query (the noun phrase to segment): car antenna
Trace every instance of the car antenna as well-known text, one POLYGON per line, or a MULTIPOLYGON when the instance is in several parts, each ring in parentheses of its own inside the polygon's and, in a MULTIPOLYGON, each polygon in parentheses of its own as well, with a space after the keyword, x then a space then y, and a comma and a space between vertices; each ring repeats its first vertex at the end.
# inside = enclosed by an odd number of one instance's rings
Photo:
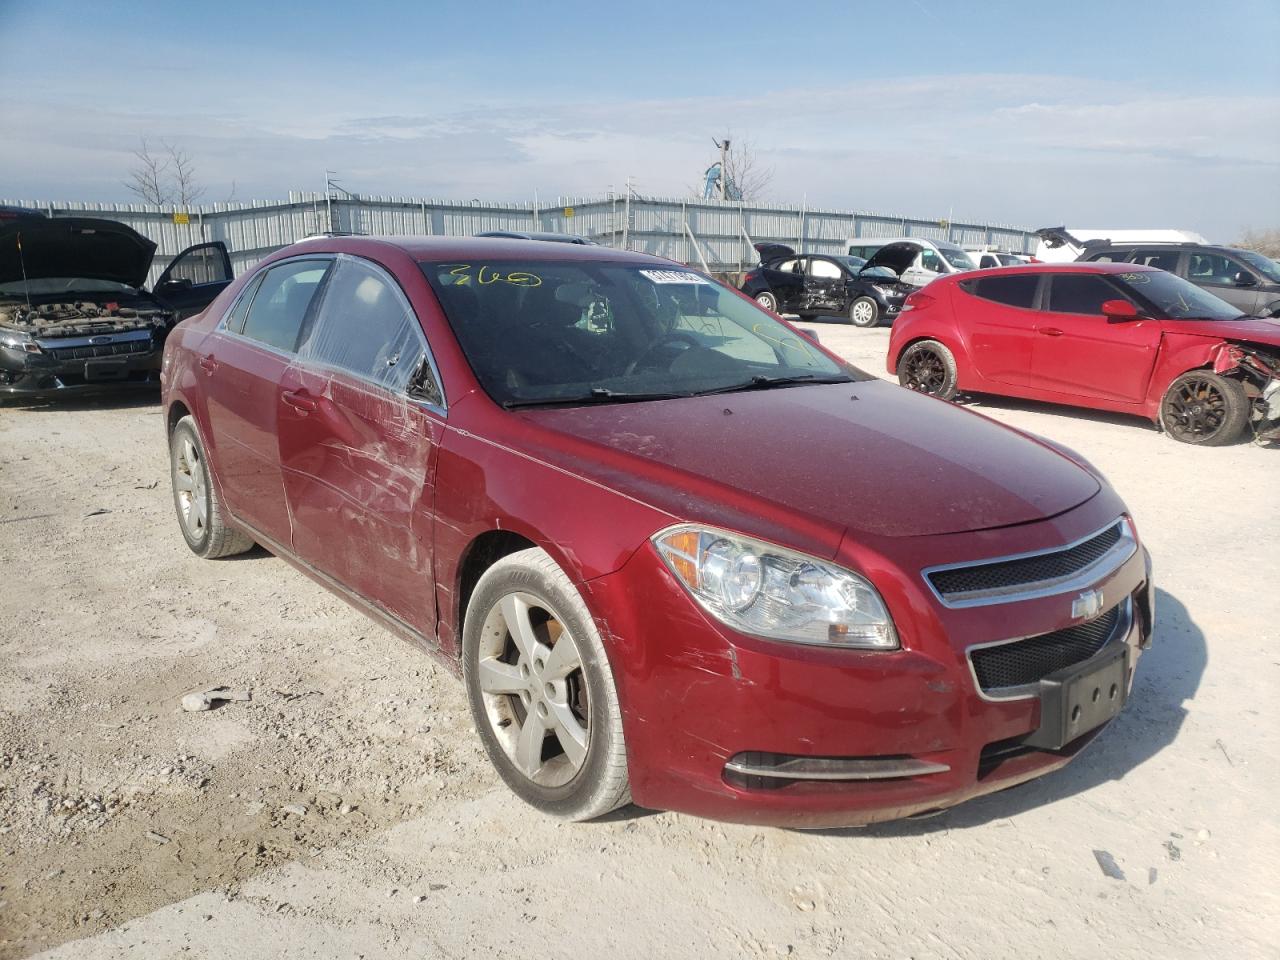
POLYGON ((21 240, 21 233, 17 232, 16 243, 22 272, 24 289, 28 311, 30 312, 32 308, 30 297, 29 283, 25 267, 25 260, 21 240))

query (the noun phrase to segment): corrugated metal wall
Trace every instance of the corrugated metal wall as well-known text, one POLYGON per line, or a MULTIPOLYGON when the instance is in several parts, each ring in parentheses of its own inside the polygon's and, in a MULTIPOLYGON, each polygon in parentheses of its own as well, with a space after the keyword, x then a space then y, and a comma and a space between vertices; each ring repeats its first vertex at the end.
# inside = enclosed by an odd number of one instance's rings
POLYGON ((59 203, 5 200, 0 203, 39 208, 54 216, 94 216, 122 221, 158 243, 158 253, 150 278, 153 282, 174 255, 192 244, 219 239, 228 245, 237 274, 271 252, 304 237, 331 229, 369 234, 465 236, 488 230, 547 230, 584 235, 610 246, 629 248, 724 272, 746 269, 757 261, 749 242, 780 241, 807 252, 843 253, 850 238, 876 239, 910 236, 1023 252, 1032 250, 1037 239, 1030 232, 1009 226, 916 219, 857 212, 699 200, 624 197, 558 198, 554 204, 466 202, 394 197, 327 198, 320 193, 291 193, 288 201, 217 204, 191 208, 185 224, 175 222, 174 210, 137 204, 59 203))

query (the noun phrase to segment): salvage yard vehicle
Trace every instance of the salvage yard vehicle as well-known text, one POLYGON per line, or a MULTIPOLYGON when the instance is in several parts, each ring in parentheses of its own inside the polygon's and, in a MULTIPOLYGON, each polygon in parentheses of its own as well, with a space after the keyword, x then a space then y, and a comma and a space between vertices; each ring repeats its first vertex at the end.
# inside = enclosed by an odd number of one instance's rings
POLYGON ((46 218, 38 215, 0 219, 0 398, 36 399, 139 386, 157 387, 164 339, 177 321, 206 307, 233 278, 227 248, 220 242, 199 244, 180 253, 166 269, 150 293, 143 288, 157 245, 123 223, 95 218, 46 218))
POLYGON ((1068 450, 857 371, 738 293, 663 259, 600 247, 468 238, 338 238, 298 244, 271 255, 200 315, 179 325, 164 349, 163 392, 175 505, 180 533, 198 557, 227 557, 259 543, 461 675, 479 737, 502 779, 526 802, 564 819, 592 819, 629 802, 730 820, 815 827, 872 822, 932 811, 1034 778, 1069 763, 1122 708, 1153 626, 1150 561, 1123 502, 1090 464, 1068 450))
POLYGON ((845 315, 854 326, 872 327, 884 320, 891 321, 899 312, 906 295, 914 288, 900 281, 895 273, 881 266, 852 257, 809 254, 798 256, 790 246, 776 243, 756 243, 756 248, 761 256, 761 265, 745 275, 741 290, 763 307, 775 313, 794 314, 805 320, 818 316, 845 315))
POLYGON ((958 245, 945 241, 935 241, 922 238, 903 238, 893 240, 868 243, 855 239, 848 241, 847 254, 866 258, 869 265, 889 267, 906 283, 914 287, 923 287, 938 277, 978 269, 976 261, 958 245))
POLYGON ((910 296, 890 339, 887 366, 904 387, 949 400, 962 391, 1003 395, 1145 416, 1178 441, 1209 446, 1231 443, 1251 428, 1257 440, 1280 440, 1280 323, 1246 316, 1230 304, 1164 270, 1137 264, 1098 263, 1009 267, 960 278, 945 278, 910 296))

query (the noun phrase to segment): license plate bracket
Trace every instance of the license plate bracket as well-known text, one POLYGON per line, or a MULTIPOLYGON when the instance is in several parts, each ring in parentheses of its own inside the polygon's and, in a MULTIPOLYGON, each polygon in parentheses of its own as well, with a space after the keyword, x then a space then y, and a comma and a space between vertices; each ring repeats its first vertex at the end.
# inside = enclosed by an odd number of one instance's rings
POLYGON ((1050 750, 1057 750, 1110 720, 1120 713, 1127 695, 1128 648, 1123 640, 1114 641, 1088 661, 1059 671, 1040 680, 1041 726, 1023 741, 1028 746, 1050 750))
POLYGON ((85 379, 90 382, 122 380, 128 375, 128 360, 124 358, 112 359, 97 359, 86 361, 84 372, 85 379))

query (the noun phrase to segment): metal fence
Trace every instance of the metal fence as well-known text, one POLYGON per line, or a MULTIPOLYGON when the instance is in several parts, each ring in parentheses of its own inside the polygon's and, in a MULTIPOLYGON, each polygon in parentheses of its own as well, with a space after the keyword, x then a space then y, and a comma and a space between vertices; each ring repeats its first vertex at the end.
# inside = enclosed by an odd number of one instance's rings
POLYGON ((623 195, 589 198, 557 198, 554 204, 469 202, 391 197, 326 196, 322 193, 291 193, 287 201, 216 204, 180 209, 139 204, 105 204, 4 200, 0 203, 40 208, 52 216, 92 216, 122 221, 159 244, 150 279, 152 283, 173 256, 191 244, 219 240, 227 244, 237 274, 271 252, 304 237, 331 230, 368 234, 466 236, 489 230, 542 230, 583 235, 607 245, 655 254, 717 272, 738 272, 757 263, 751 243, 769 240, 786 243, 803 252, 844 253, 851 238, 876 239, 909 236, 1019 252, 1031 252, 1037 239, 1030 231, 1003 225, 953 222, 791 206, 694 199, 667 199, 623 195))

